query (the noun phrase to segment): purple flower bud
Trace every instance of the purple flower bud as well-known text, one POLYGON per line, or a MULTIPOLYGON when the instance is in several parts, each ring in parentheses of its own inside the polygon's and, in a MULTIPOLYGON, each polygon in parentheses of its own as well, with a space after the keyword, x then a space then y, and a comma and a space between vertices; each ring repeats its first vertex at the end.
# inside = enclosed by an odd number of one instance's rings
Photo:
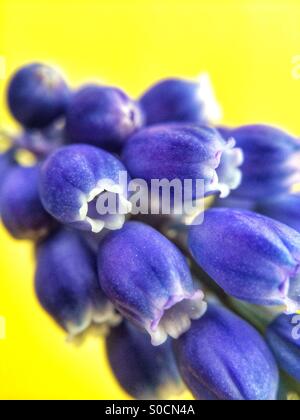
POLYGON ((112 369, 118 381, 127 393, 133 397, 139 399, 157 399, 166 398, 172 395, 180 394, 184 388, 177 368, 170 339, 162 345, 158 347, 152 346, 148 335, 138 329, 128 322, 125 321, 116 328, 112 329, 106 340, 107 355, 112 369))
POLYGON ((270 325, 267 331, 267 340, 281 368, 287 373, 299 382, 300 382, 300 315, 281 315, 270 325))
POLYGON ((157 231, 146 225, 136 222, 127 222, 121 230, 109 233, 100 245, 98 256, 98 267, 100 282, 104 291, 122 314, 137 325, 145 329, 150 334, 153 345, 160 345, 167 340, 168 335, 177 339, 184 331, 188 330, 191 324, 191 319, 197 319, 202 316, 206 309, 206 304, 203 300, 203 292, 195 288, 186 260, 177 248, 167 239, 157 231))
POLYGON ((1 214, 3 223, 12 236, 18 239, 37 239, 48 233, 54 227, 55 222, 49 214, 44 209, 41 202, 38 189, 39 173, 39 166, 29 167, 16 167, 11 169, 3 185, 1 193, 1 214))
POLYGON ((189 247, 196 261, 227 293, 239 299, 261 305, 285 305, 288 312, 294 312, 300 308, 300 294, 299 290, 300 280, 299 268, 300 258, 300 234, 294 230, 276 221, 261 215, 248 211, 218 208, 209 210, 205 213, 204 224, 197 226, 192 226, 189 233, 189 247))
POLYGON ((20 69, 13 77, 9 86, 8 93, 8 101, 10 109, 15 118, 23 125, 29 128, 39 128, 48 126, 56 119, 62 116, 65 112, 70 99, 70 92, 65 82, 57 71, 43 64, 31 64, 20 69))
POLYGON ((97 276, 96 257, 85 244, 76 232, 61 230, 53 235, 37 247, 37 266, 35 280, 36 293, 40 302, 43 307, 70 336, 74 336, 83 332, 93 323, 109 326, 114 324, 117 320, 117 316, 112 305, 105 296, 99 286, 97 276))
POLYGON ((66 127, 67 136, 71 142, 78 143, 86 143, 106 149, 110 151, 119 151, 124 145, 129 136, 142 126, 142 115, 138 105, 119 89, 110 87, 90 85, 84 87, 75 94, 70 105, 67 116, 66 127))
POLYGON ((127 174, 126 170, 119 160, 107 152, 89 145, 71 145, 62 148, 53 153, 44 163, 41 170, 40 192, 43 204, 47 211, 60 222, 84 230, 88 230, 98 234, 105 227, 109 229, 119 229, 125 221, 125 213, 129 211, 130 205, 125 196, 128 187, 120 185, 120 173, 127 174), (99 212, 99 200, 111 202, 113 208, 106 212, 103 205, 103 213, 99 212))
POLYGON ((140 103, 145 115, 147 125, 174 122, 183 122, 205 124, 218 120, 221 116, 221 109, 215 98, 212 86, 209 78, 207 74, 203 74, 198 81, 192 81, 181 79, 167 79, 160 82, 151 87, 140 99, 140 103))
POLYGON ((202 126, 175 124, 169 124, 146 128, 137 133, 129 140, 124 149, 123 159, 132 177, 146 180, 149 184, 154 179, 166 179, 170 181, 177 179, 181 181, 188 180, 193 180, 193 199, 200 198, 196 191, 196 180, 204 180, 205 195, 221 192, 224 196, 228 194, 231 187, 236 187, 241 178, 238 167, 241 162, 239 158, 233 157, 234 151, 234 141, 225 142, 215 129, 202 126), (217 170, 223 159, 229 159, 224 164, 226 168, 225 174, 223 165, 220 175, 217 170))
POLYGON ((282 196, 266 201, 259 203, 256 209, 256 211, 281 222, 287 225, 300 232, 300 194, 287 194, 289 195, 282 196))
POLYGON ((243 320, 224 308, 216 306, 209 306, 207 313, 199 320, 192 323, 191 329, 174 343, 175 353, 180 371, 184 381, 197 399, 202 400, 275 400, 279 383, 279 375, 275 360, 263 339, 255 329, 243 320))
POLYGON ((288 193, 294 184, 300 181, 299 157, 300 149, 300 140, 276 128, 262 125, 251 125, 241 127, 237 129, 229 131, 222 129, 220 131, 225 138, 232 137, 236 141, 236 145, 244 151, 244 162, 242 166, 243 180, 239 188, 235 191, 233 195, 244 199, 265 200, 266 198, 288 193))

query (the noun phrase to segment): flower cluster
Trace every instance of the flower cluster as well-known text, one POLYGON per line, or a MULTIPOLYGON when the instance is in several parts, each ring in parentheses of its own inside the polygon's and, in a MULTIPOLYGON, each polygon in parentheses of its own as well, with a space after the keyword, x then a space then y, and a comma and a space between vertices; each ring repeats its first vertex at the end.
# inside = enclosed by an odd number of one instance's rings
POLYGON ((244 126, 236 129, 216 125, 220 110, 206 74, 198 80, 169 79, 155 84, 136 101, 118 88, 93 83, 73 90, 56 70, 43 64, 35 63, 22 68, 13 76, 8 88, 8 104, 11 112, 22 128, 19 133, 12 135, 2 130, 1 135, 9 145, 0 155, 0 213, 3 225, 14 238, 33 241, 36 252, 35 286, 37 298, 44 309, 72 340, 96 330, 105 337, 108 360, 118 382, 134 398, 165 398, 188 388, 197 400, 265 400, 288 399, 298 394, 300 385, 300 277, 300 197, 296 189, 300 179, 300 140, 277 128, 261 125, 244 126), (182 184, 181 198, 195 204, 193 216, 188 225, 186 214, 176 212, 174 190, 169 191, 169 214, 163 213, 162 193, 157 195, 154 214, 150 212, 154 201, 148 190, 155 180, 161 183, 178 181, 182 184), (146 198, 148 212, 133 213, 133 203, 146 198), (145 188, 136 198, 128 186, 133 182, 145 188), (30 164, 23 164, 22 153, 30 154, 30 164), (126 175, 124 184, 120 184, 120 174, 126 175))

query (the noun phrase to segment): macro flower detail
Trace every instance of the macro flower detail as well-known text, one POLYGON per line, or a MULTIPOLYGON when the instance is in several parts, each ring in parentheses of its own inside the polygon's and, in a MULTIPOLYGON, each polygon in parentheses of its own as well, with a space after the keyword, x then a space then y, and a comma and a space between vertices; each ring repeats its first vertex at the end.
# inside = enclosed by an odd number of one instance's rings
POLYGON ((196 399, 203 400, 276 400, 279 383, 279 372, 273 356, 266 343, 256 330, 246 322, 226 309, 215 305, 210 305, 205 315, 200 319, 194 322, 189 330, 174 343, 175 354, 182 377, 196 399))
POLYGON ((128 141, 123 151, 123 160, 130 174, 134 178, 143 179, 149 183, 154 179, 166 179, 170 181, 177 179, 181 181, 192 180, 192 199, 202 198, 197 194, 196 182, 200 180, 204 181, 204 195, 221 193, 222 197, 228 195, 231 186, 236 187, 239 183, 241 176, 238 167, 241 162, 240 158, 229 158, 232 164, 228 164, 228 155, 232 155, 235 143, 233 139, 225 141, 215 129, 202 126, 177 124, 165 124, 146 128, 141 130, 128 141), (225 165, 228 171, 224 175, 224 166, 219 174, 218 169, 223 159, 227 159, 225 165), (229 180, 229 185, 225 182, 229 180))
POLYGON ((300 315, 287 315, 283 314, 278 317, 269 325, 266 336, 269 344, 281 368, 287 373, 298 381, 300 381, 300 315))
POLYGON ((190 328, 191 320, 200 318, 206 310, 203 292, 195 287, 186 260, 177 248, 167 239, 157 231, 147 225, 137 222, 127 222, 122 229, 108 234, 100 245, 98 253, 98 268, 101 287, 123 316, 144 329, 148 332, 154 345, 159 345, 165 342, 168 336, 176 339, 184 332, 190 328))
POLYGON ((54 69, 43 64, 35 63, 22 68, 15 74, 10 83, 8 90, 8 101, 10 109, 17 121, 27 128, 42 128, 47 126, 65 114, 71 95, 69 89, 60 74, 54 69))
POLYGON ((106 339, 106 344, 107 356, 111 367, 119 383, 128 394, 137 399, 160 399, 170 395, 178 395, 182 392, 184 388, 175 360, 172 348, 172 343, 170 339, 160 346, 156 347, 152 346, 148 335, 138 329, 128 322, 124 321, 122 324, 111 330, 106 339))
POLYGON ((286 224, 299 232, 300 232, 300 193, 296 194, 290 194, 278 197, 258 203, 256 211, 274 219, 286 224))
POLYGON ((119 151, 124 145, 126 141, 136 130, 140 128, 143 122, 142 114, 137 103, 130 99, 122 90, 111 87, 93 85, 89 85, 80 89, 73 97, 67 113, 66 128, 67 136, 72 143, 86 143, 106 149, 110 151, 119 151))
POLYGON ((145 115, 147 125, 175 122, 184 122, 191 123, 206 124, 217 121, 221 118, 222 112, 220 106, 215 97, 209 76, 204 74, 199 77, 199 80, 193 81, 173 78, 164 80, 152 86, 140 99, 140 103, 145 115))
POLYGON ((300 280, 299 270, 300 256, 300 234, 291 228, 274 220, 252 212, 240 210, 218 208, 209 210, 205 213, 204 224, 197 226, 191 226, 189 233, 189 248, 196 261, 212 279, 216 282, 229 294, 239 299, 261 305, 284 305, 287 311, 292 313, 300 309, 300 294, 299 290, 300 280))
POLYGON ((46 210, 55 218, 63 224, 71 225, 76 228, 99 233, 104 227, 110 229, 118 229, 124 224, 126 214, 130 211, 131 205, 127 198, 127 185, 120 185, 120 172, 126 174, 126 170, 119 160, 107 152, 88 145, 70 145, 59 149, 49 156, 41 168, 40 183, 40 191, 42 202, 46 210), (106 201, 111 202, 112 208, 107 209, 104 205, 106 201), (103 204, 102 209, 98 207, 99 199, 103 204))
POLYGON ((267 197, 275 197, 280 195, 289 193, 295 183, 300 182, 300 171, 299 167, 300 149, 300 140, 279 129, 270 126, 260 125, 250 125, 231 130, 223 127, 218 130, 225 138, 232 137, 235 139, 237 147, 241 148, 244 154, 244 161, 242 167, 243 179, 239 188, 234 191, 233 196, 239 198, 258 201, 263 200, 267 197))
MULTIPOLYGON (((192 80, 176 78, 161 80, 134 99, 118 88, 95 83, 78 86, 73 92, 56 69, 33 62, 14 73, 8 85, 8 104, 17 128, 0 125, 0 232, 6 229, 14 239, 26 240, 24 251, 34 250, 36 298, 58 333, 67 335, 67 340, 79 345, 88 337, 100 338, 100 361, 105 358, 103 369, 93 369, 97 379, 102 372, 104 387, 113 383, 106 376, 109 367, 119 385, 130 397, 138 399, 176 399, 182 391, 190 391, 197 400, 283 400, 300 399, 300 212, 300 139, 277 128, 265 125, 251 125, 234 128, 218 125, 221 109, 216 100, 208 75, 192 80)), ((10 335, 9 308, 6 301, 10 294, 19 301, 32 303, 13 280, 26 275, 21 242, 19 253, 4 235, 2 272, 4 312, 0 314, 0 343, 10 335)), ((149 405, 149 414, 180 415, 196 414, 193 404, 162 404, 149 405)), ((143 412, 137 404, 122 406, 114 403, 106 406, 105 415, 138 415, 143 412)), ((108 398, 118 399, 118 387, 109 386, 105 392, 108 398)), ((24 368, 13 360, 13 378, 24 368)), ((120 63, 132 58, 125 48, 120 63)), ((0 57, 2 73, 5 77, 5 57, 0 57)), ((89 365, 93 365, 92 354, 88 348, 89 365)), ((228 84, 229 97, 237 97, 228 84)), ((38 362, 44 378, 48 374, 38 362)), ((142 62, 139 58, 135 63, 138 70, 142 62)), ((75 79, 82 76, 77 68, 75 79)), ((131 74, 131 81, 141 79, 131 74)))
POLYGON ((38 245, 37 250, 37 266, 35 278, 35 287, 38 298, 42 306, 59 325, 72 337, 82 333, 93 324, 97 324, 106 327, 114 325, 120 320, 115 312, 113 306, 108 300, 100 288, 97 277, 97 267, 95 254, 91 252, 76 232, 60 230, 38 245))
POLYGON ((51 216, 47 213, 43 207, 40 199, 38 187, 39 171, 39 166, 29 167, 24 167, 16 166, 10 170, 4 182, 1 192, 1 202, 0 211, 3 223, 12 236, 18 239, 37 239, 45 235, 54 227, 55 223, 51 216))

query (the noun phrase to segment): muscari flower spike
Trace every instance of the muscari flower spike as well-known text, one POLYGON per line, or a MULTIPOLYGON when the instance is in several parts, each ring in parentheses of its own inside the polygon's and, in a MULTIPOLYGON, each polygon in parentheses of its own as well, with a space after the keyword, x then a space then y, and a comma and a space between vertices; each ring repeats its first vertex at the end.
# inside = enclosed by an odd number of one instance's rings
POLYGON ((11 169, 5 179, 1 192, 1 200, 0 211, 3 223, 12 236, 18 239, 38 239, 44 236, 55 226, 55 222, 51 216, 45 211, 40 199, 38 186, 39 180, 39 166, 27 167, 16 166, 11 169))
POLYGON ((254 304, 270 306, 277 305, 284 305, 287 312, 295 313, 300 307, 300 234, 291 228, 270 218, 248 211, 217 208, 206 211, 203 225, 195 225, 190 228, 188 241, 190 251, 197 262, 215 282, 229 294, 237 298, 254 304))
POLYGON ((72 337, 76 336, 84 332, 93 324, 109 327, 119 322, 119 317, 99 286, 97 274, 97 267, 95 254, 88 248, 76 231, 60 230, 38 245, 37 250, 37 266, 35 278, 35 287, 39 301, 43 307, 66 332, 72 337))
POLYGON ((270 126, 262 125, 250 125, 231 130, 227 128, 222 127, 218 130, 224 138, 234 138, 237 147, 243 150, 244 156, 244 161, 241 168, 243 174, 243 178, 239 187, 234 192, 231 196, 243 199, 257 201, 266 199, 266 197, 274 197, 291 192, 294 184, 300 182, 300 171, 299 167, 300 157, 300 140, 279 129, 270 126))
POLYGON ((106 337, 106 344, 107 356, 112 370, 118 381, 124 390, 134 398, 144 400, 169 398, 167 397, 178 395, 184 390, 184 387, 177 367, 172 348, 172 344, 170 339, 160 346, 156 347, 152 346, 148 335, 138 329, 129 322, 125 321, 122 324, 111 330, 110 334, 106 337))
POLYGON ((123 316, 147 331, 151 337, 153 345, 159 345, 165 342, 168 336, 176 339, 191 326, 191 319, 197 319, 202 316, 206 309, 203 292, 195 287, 186 260, 177 248, 168 239, 152 228, 139 222, 127 222, 122 229, 108 234, 100 245, 98 255, 98 268, 101 287, 123 316))
POLYGON ((196 180, 204 180, 204 195, 216 194, 220 193, 223 197, 227 196, 232 188, 236 188, 241 179, 241 173, 239 167, 242 162, 242 152, 234 148, 235 144, 233 139, 225 141, 215 129, 203 126, 176 124, 166 124, 145 128, 136 133, 127 143, 123 151, 123 160, 132 177, 142 179, 150 183, 152 179, 182 180, 193 180, 192 200, 200 198, 196 189, 196 180))
POLYGON ((20 68, 13 77, 8 88, 8 103, 13 116, 24 126, 28 128, 41 128, 49 125, 58 118, 62 117, 65 113, 69 103, 71 95, 69 88, 59 73, 54 69, 43 64, 36 63, 20 68))
POLYGON ((83 230, 99 233, 104 227, 108 229, 119 229, 125 221, 125 214, 131 210, 131 204, 127 199, 127 185, 120 185, 120 173, 127 174, 126 169, 119 160, 107 152, 89 145, 70 145, 59 149, 49 156, 41 168, 40 191, 42 202, 46 210, 55 218, 62 223, 83 230), (106 210, 105 201, 112 202, 113 207, 106 210), (99 199, 103 204, 102 212, 99 212, 99 199))
POLYGON ((174 78, 161 81, 150 88, 140 99, 140 103, 145 115, 146 124, 149 125, 173 122, 182 122, 204 124, 218 121, 222 115, 221 109, 215 97, 209 76, 206 74, 202 74, 199 79, 194 81, 174 78))
POLYGON ((112 151, 119 151, 124 145, 129 136, 130 136, 143 125, 143 117, 138 105, 121 90, 116 88, 103 86, 89 85, 80 89, 73 97, 67 113, 66 126, 66 131, 68 139, 74 143, 81 143, 83 142, 112 151))
POLYGON ((217 305, 209 305, 207 312, 202 318, 192 323, 191 329, 174 343, 175 354, 181 375, 186 384, 197 400, 276 400, 279 383, 279 372, 273 356, 266 343, 256 330, 246 322, 228 310, 217 305))
POLYGON ((266 337, 269 344, 281 368, 287 373, 299 382, 300 382, 300 315, 288 315, 282 314, 268 326, 266 337))
POLYGON ((294 194, 289 194, 265 201, 259 203, 256 207, 256 211, 274 219, 286 224, 299 232, 300 232, 300 193, 294 194))

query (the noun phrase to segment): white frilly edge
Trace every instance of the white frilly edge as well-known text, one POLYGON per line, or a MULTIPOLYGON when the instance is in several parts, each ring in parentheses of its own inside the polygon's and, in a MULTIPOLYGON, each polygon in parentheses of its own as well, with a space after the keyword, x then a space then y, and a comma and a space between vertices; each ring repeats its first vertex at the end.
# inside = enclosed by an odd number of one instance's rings
POLYGON ((126 218, 126 214, 130 213, 132 210, 132 203, 124 197, 122 188, 120 185, 111 183, 107 180, 101 180, 97 185, 87 196, 83 196, 82 201, 82 205, 79 212, 79 217, 77 221, 82 222, 87 222, 91 227, 92 233, 99 233, 105 228, 112 230, 116 230, 121 228, 125 222, 126 218), (88 216, 88 207, 90 203, 98 197, 101 193, 111 193, 119 195, 120 204, 122 208, 122 213, 113 214, 108 218, 106 220, 94 219, 88 216))
POLYGON ((156 320, 152 320, 146 328, 151 337, 151 341, 154 346, 158 346, 162 344, 167 340, 169 336, 175 339, 179 338, 184 333, 190 329, 192 320, 200 319, 205 313, 207 309, 207 304, 204 300, 204 293, 200 290, 198 290, 190 295, 174 297, 176 303, 162 310, 156 320))

